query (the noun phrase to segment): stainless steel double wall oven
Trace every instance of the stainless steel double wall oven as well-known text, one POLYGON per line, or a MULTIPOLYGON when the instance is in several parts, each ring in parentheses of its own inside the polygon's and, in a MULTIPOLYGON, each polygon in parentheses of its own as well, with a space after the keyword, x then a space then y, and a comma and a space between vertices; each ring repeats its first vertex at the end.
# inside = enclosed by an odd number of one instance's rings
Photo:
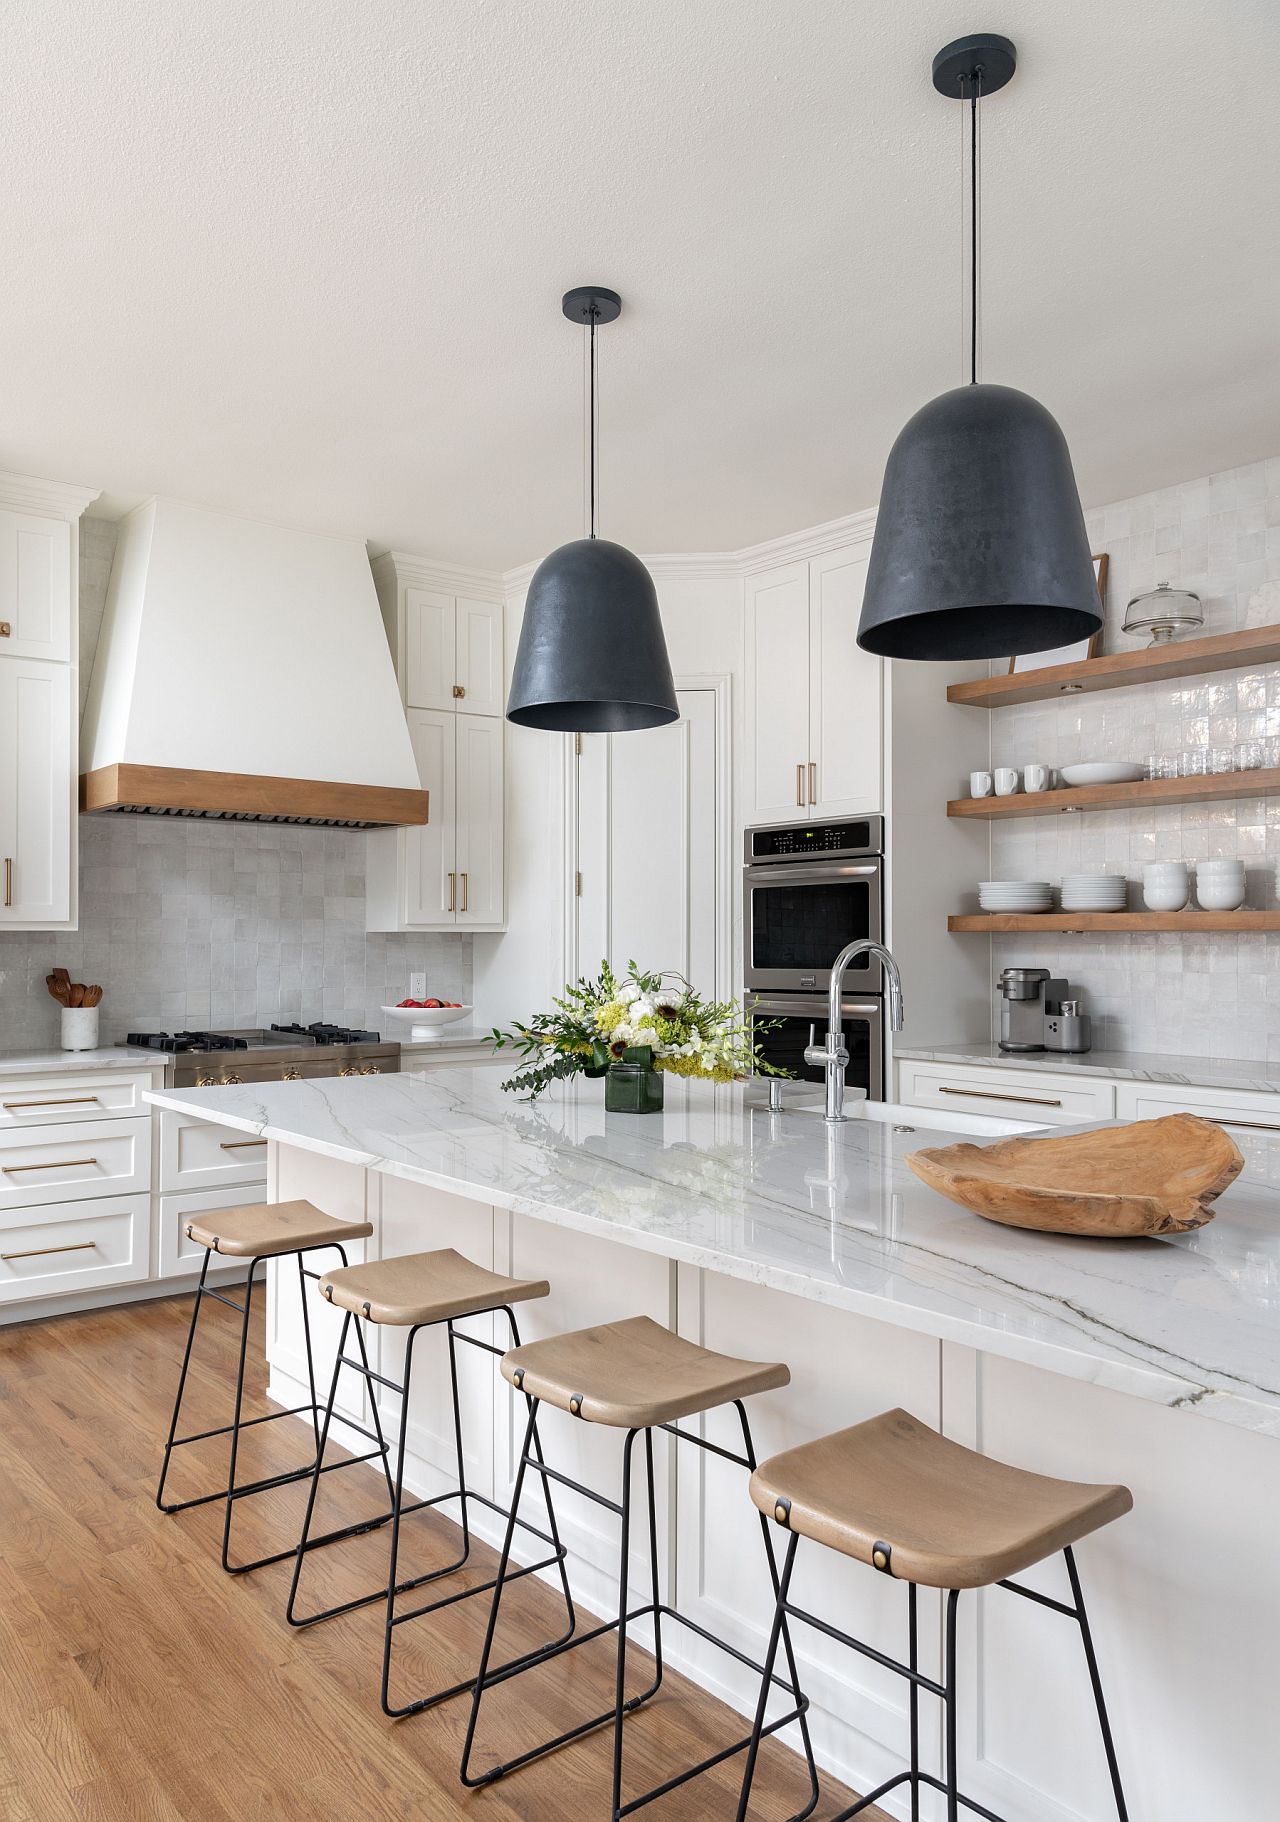
MULTIPOLYGON (((831 963, 844 945, 860 937, 882 940, 884 913, 884 820, 877 815, 837 822, 762 826, 746 830, 744 882, 744 986, 752 1020, 765 1028, 758 1035, 766 1059, 806 1080, 821 1082, 823 1072, 803 1060, 811 1030, 825 1032, 831 963)), ((845 1081, 877 1100, 884 1098, 883 971, 879 962, 865 958, 846 972, 841 1025, 850 1057, 845 1081)))

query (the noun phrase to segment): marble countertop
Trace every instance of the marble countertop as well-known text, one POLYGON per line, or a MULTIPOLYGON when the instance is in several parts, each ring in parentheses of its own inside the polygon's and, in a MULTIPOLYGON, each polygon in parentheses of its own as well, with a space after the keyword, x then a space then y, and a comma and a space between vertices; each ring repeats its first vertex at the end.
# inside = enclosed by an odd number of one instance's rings
POLYGON ((993 1044, 950 1043, 933 1046, 894 1045, 895 1059, 1042 1071, 1171 1084, 1280 1094, 1280 1066, 1249 1059, 1209 1058, 1172 1054, 1093 1050, 1078 1056, 1053 1052, 1006 1054, 993 1044))
POLYGON ((33 1075, 63 1070, 94 1071, 109 1068, 130 1068, 163 1066, 165 1058, 152 1051, 124 1046, 106 1046, 82 1051, 24 1049, 0 1050, 0 1076, 33 1075))
POLYGON ((1164 1239, 1105 1242, 1036 1234, 985 1223, 918 1182, 904 1161, 908 1150, 956 1137, 853 1120, 834 1130, 810 1113, 770 1113, 754 1090, 668 1081, 662 1116, 605 1115, 600 1083, 557 1085, 534 1106, 511 1100, 490 1067, 417 1074, 154 1091, 146 1099, 234 1128, 620 1242, 1248 1429, 1280 1435, 1280 1140, 1250 1144, 1251 1170, 1219 1199, 1217 1220, 1195 1233, 1164 1239))

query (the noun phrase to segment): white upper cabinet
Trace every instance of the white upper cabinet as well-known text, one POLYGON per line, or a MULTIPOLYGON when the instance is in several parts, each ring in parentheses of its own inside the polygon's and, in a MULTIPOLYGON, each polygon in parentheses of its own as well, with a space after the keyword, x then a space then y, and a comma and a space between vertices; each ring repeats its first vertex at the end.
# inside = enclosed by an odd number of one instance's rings
POLYGON ((75 760, 71 710, 75 673, 68 664, 10 658, 0 663, 0 929, 66 927, 72 920, 75 760))
POLYGON ((505 705, 503 650, 503 609, 501 603, 458 597, 456 603, 456 684, 454 692, 458 711, 475 716, 503 716, 505 705))
POLYGON ((454 597, 417 587, 404 588, 404 657, 403 674, 404 698, 407 707, 449 711, 454 709, 453 687, 456 677, 456 621, 454 597))
POLYGON ((421 785, 430 795, 426 826, 369 833, 366 926, 371 931, 470 929, 496 932, 504 927, 504 788, 505 686, 503 605, 481 592, 493 579, 434 566, 422 559, 389 552, 371 566, 401 687, 421 785))
POLYGON ((861 814, 882 808, 882 662, 858 648, 856 640, 869 547, 861 544, 748 577, 746 610, 748 720, 753 794, 749 820, 762 822, 861 814))
POLYGON ((0 656, 70 662, 73 652, 71 607, 74 595, 72 571, 72 525, 66 521, 0 507, 0 656))
POLYGON ((882 659, 863 651, 856 642, 870 547, 863 544, 852 550, 825 553, 809 562, 810 749, 811 771, 809 801, 828 816, 846 816, 878 811, 883 807, 882 750, 882 659))

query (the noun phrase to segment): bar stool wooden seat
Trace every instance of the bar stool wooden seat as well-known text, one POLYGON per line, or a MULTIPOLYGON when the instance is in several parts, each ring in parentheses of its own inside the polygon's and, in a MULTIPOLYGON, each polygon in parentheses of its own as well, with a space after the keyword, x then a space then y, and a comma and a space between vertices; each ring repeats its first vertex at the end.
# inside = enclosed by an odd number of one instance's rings
MULTIPOLYGON (((471 1676, 398 1705, 390 1695, 395 1628, 494 1589, 496 1577, 397 1613, 396 1597, 456 1573, 468 1562, 472 1543, 470 1508, 478 1505, 508 1521, 508 1509, 466 1485, 456 1348, 459 1341, 499 1357, 504 1349, 454 1326, 470 1316, 504 1313, 513 1343, 520 1341, 513 1305, 549 1295, 547 1281, 510 1278, 478 1265, 451 1248, 336 1269, 320 1278, 319 1291, 327 1302, 345 1311, 329 1394, 324 1409, 310 1489, 286 1609, 288 1623, 300 1629, 377 1602, 385 1602, 380 1698, 384 1713, 396 1718, 419 1712, 472 1688, 471 1676), (388 1572, 384 1586, 307 1615, 297 1610, 304 1557, 317 1544, 310 1531, 343 1366, 365 1380, 378 1434, 382 1434, 374 1386, 383 1386, 401 1399, 401 1417, 394 1475, 388 1474, 389 1509, 377 1518, 328 1535, 329 1540, 391 1524, 388 1572), (423 1329, 444 1325, 447 1338, 458 1485, 444 1493, 405 1504, 403 1486, 415 1338, 423 1329), (457 1502, 463 1547, 454 1560, 409 1580, 397 1578, 402 1519, 413 1513, 457 1502), (361 1322, 407 1330, 402 1380, 396 1381, 370 1368, 361 1322), (348 1333, 354 1323, 360 1358, 345 1355, 348 1333)), ((522 1519, 519 1526, 549 1550, 517 1572, 523 1576, 557 1565, 566 1607, 566 1641, 574 1632, 575 1618, 550 1491, 545 1487, 547 1529, 522 1519)), ((541 1451, 535 1425, 530 1422, 530 1446, 541 1451)))
POLYGON ((946 1796, 948 1822, 956 1822, 961 1805, 991 1819, 993 1814, 958 1791, 956 1738, 956 1647, 959 1592, 998 1585, 1078 1622, 1120 1822, 1127 1822, 1127 1810, 1072 1545, 1133 1508, 1128 1488, 1052 1479, 987 1458, 945 1437, 899 1408, 850 1428, 786 1451, 760 1465, 749 1486, 756 1507, 790 1534, 738 1813, 745 1822, 759 1741, 764 1735, 771 1672, 786 1618, 801 1620, 909 1680, 911 1766, 831 1820, 844 1822, 904 1784, 911 1786, 913 1817, 918 1813, 920 1792, 925 1785, 946 1796), (790 1602, 789 1589, 798 1544, 801 1537, 837 1551, 908 1584, 908 1661, 905 1666, 790 1602), (916 1596, 918 1585, 947 1591, 944 1682, 938 1683, 918 1670, 916 1596), (920 1769, 917 1693, 927 1688, 945 1703, 946 1780, 920 1769), (1061 1550, 1073 1596, 1070 1606, 1008 1579, 1061 1550))
MULTIPOLYGON (((796 1719, 800 1724, 812 1792, 803 1817, 817 1804, 818 1784, 806 1719, 807 1699, 799 1692, 785 1615, 778 1626, 789 1668, 789 1679, 757 1663, 661 1599, 652 1434, 656 1428, 749 1470, 757 1465, 743 1398, 790 1383, 785 1364, 737 1359, 695 1345, 644 1316, 540 1340, 509 1351, 500 1363, 503 1376, 529 1400, 529 1416, 463 1751, 459 1776, 468 1788, 486 1785, 577 1738, 609 1724, 613 1728, 612 1817, 615 1822, 750 1746, 751 1733, 628 1801, 622 1800, 623 1718, 655 1696, 663 1677, 662 1620, 675 1621, 728 1653, 788 1696, 787 1711, 761 1731, 770 1733, 796 1719), (527 1471, 566 1486, 621 1517, 618 1615, 513 1665, 489 1668, 503 1588, 521 1571, 509 1568, 516 1518, 527 1471), (501 1681, 613 1631, 618 1632, 614 1701, 610 1708, 573 1724, 558 1735, 478 1774, 470 1769, 483 1693, 501 1681), (544 1403, 580 1420, 624 1431, 620 1502, 550 1467, 532 1446, 538 1409, 544 1403), (651 1588, 649 1599, 637 1607, 628 1603, 633 1448, 638 1434, 644 1436, 651 1588), (649 1686, 637 1696, 625 1696, 627 1628, 647 1616, 653 1623, 655 1670, 649 1686), (741 1455, 679 1426, 677 1420, 729 1404, 736 1407, 744 1443, 741 1455)), ((768 1520, 760 1515, 765 1558, 776 1597, 781 1587, 768 1520)))
MULTIPOLYGON (((237 1501, 312 1476, 314 1462, 238 1485, 236 1475, 241 1434, 247 1429, 309 1412, 318 1454, 321 1406, 316 1387, 305 1281, 320 1275, 303 1265, 304 1254, 333 1247, 346 1264, 346 1243, 370 1237, 372 1224, 342 1220, 325 1214, 304 1199, 275 1204, 253 1204, 196 1215, 182 1224, 188 1238, 205 1248, 156 1495, 158 1509, 171 1514, 220 1500, 225 1503, 221 1556, 223 1569, 232 1574, 244 1573, 295 1555, 293 1546, 244 1563, 231 1561, 232 1517, 237 1501), (243 1393, 255 1274, 261 1260, 296 1255, 311 1402, 244 1420, 243 1393), (235 1309, 242 1319, 232 1423, 181 1437, 177 1431, 201 1309, 208 1298, 235 1309), (174 1449, 224 1435, 232 1437, 226 1485, 174 1503, 165 1499, 165 1488, 174 1449), (246 1259, 248 1266, 242 1304, 208 1284, 209 1265, 214 1255, 246 1259)), ((376 1446, 357 1460, 369 1460, 388 1451, 382 1437, 363 1432, 376 1446)))

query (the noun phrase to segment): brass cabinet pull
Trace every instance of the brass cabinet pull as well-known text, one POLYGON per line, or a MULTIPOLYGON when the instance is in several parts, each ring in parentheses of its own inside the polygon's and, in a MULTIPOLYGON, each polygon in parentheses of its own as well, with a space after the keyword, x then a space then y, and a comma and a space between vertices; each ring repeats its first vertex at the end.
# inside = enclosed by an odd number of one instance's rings
POLYGON ((796 767, 796 801, 797 807, 805 807, 804 775, 805 769, 803 763, 798 763, 796 767))
POLYGON ((242 1141, 226 1142, 220 1142, 220 1149, 227 1151, 264 1146, 269 1142, 264 1138, 259 1138, 242 1141))
POLYGON ((33 1257, 73 1252, 79 1250, 95 1250, 96 1242, 88 1241, 51 1247, 0 1254, 0 1260, 7 1262, 33 1257))
POLYGON ((450 913, 455 912, 456 907, 455 903, 456 895, 456 874, 451 871, 447 875, 449 882, 449 903, 447 908, 450 913))
POLYGON ((9 637, 11 634, 11 624, 7 621, 0 621, 0 637, 9 637))
POLYGON ((461 875, 463 896, 460 911, 465 914, 468 910, 468 899, 469 895, 468 880, 468 873, 464 870, 461 875))
POLYGON ((28 1101, 6 1101, 0 1104, 7 1111, 43 1108, 67 1105, 99 1104, 100 1096, 92 1095, 54 1098, 28 1101))
POLYGON ((99 1166, 100 1161, 95 1157, 89 1158, 61 1159, 45 1163, 36 1163, 19 1166, 0 1165, 0 1170, 6 1174, 16 1174, 37 1171, 43 1171, 84 1166, 99 1166))
POLYGON ((1014 1094, 1001 1094, 997 1092, 941 1086, 936 1090, 939 1094, 1040 1106, 1062 1107, 1063 1103, 1059 1098, 1040 1097, 1014 1094))
POLYGON ((452 695, 454 699, 463 699, 465 696, 465 687, 455 683, 452 687, 452 695))
MULTIPOLYGON (((1257 1121, 1234 1119, 1219 1118, 1212 1121, 1220 1126, 1276 1133, 1280 1131, 1280 1124, 1257 1121)), ((1213 1119, 1212 1115, 1206 1117, 1213 1119)))
POLYGON ((11 907, 13 902, 13 862, 12 857, 5 857, 4 864, 4 904, 6 908, 11 907))
POLYGON ((817 803, 816 773, 817 771, 816 762, 810 761, 808 765, 809 785, 809 794, 808 801, 811 806, 817 803))

